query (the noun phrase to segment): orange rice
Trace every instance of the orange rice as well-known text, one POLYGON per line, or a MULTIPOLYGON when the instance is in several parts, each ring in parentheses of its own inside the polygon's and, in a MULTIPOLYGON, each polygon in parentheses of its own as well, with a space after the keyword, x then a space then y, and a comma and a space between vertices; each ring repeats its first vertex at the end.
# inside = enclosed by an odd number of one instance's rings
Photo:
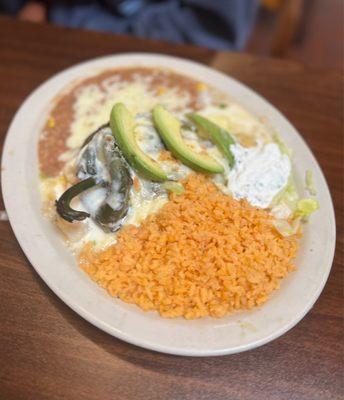
POLYGON ((158 155, 158 160, 161 161, 169 161, 180 162, 175 158, 174 157, 170 151, 166 150, 161 150, 158 155))
POLYGON ((171 195, 169 200, 157 214, 149 216, 138 228, 131 225, 123 228, 119 233, 117 243, 101 251, 95 251, 89 243, 80 254, 80 265, 89 275, 95 281, 107 290, 109 294, 129 303, 134 303, 146 311, 157 310, 161 316, 169 318, 182 316, 191 319, 208 316, 221 317, 236 310, 252 308, 265 302, 271 292, 279 287, 280 282, 294 267, 291 262, 297 251, 298 236, 282 238, 272 226, 272 218, 267 211, 254 208, 245 201, 238 201, 221 193, 212 182, 202 175, 196 174, 191 176, 184 182, 185 192, 181 195, 171 195))

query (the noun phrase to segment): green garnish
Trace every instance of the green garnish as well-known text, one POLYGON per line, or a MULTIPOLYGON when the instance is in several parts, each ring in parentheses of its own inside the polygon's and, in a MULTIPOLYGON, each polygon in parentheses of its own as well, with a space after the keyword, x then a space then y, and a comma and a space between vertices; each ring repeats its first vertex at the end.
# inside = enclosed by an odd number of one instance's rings
POLYGON ((303 199, 302 199, 297 202, 296 210, 295 214, 303 218, 307 218, 313 213, 319 209, 319 204, 316 200, 307 198, 303 199))
POLYGON ((235 161, 234 156, 230 148, 231 145, 236 143, 234 139, 230 133, 218 125, 198 114, 189 114, 188 118, 192 120, 201 130, 206 132, 226 157, 228 161, 230 167, 233 167, 235 161))
POLYGON ((162 184, 162 187, 167 190, 176 194, 179 195, 185 192, 185 188, 184 187, 181 183, 172 181, 167 181, 162 184))
POLYGON ((290 159, 292 156, 292 150, 285 144, 283 140, 277 132, 276 131, 273 135, 273 139, 274 141, 278 146, 282 154, 286 154, 290 159))
POLYGON ((110 114, 110 126, 115 140, 123 155, 131 167, 144 177, 153 181, 159 182, 168 180, 168 179, 165 173, 158 163, 148 155, 141 150, 136 140, 135 131, 136 122, 134 117, 123 103, 116 103, 113 107, 110 114))
POLYGON ((185 142, 181 134, 181 125, 178 119, 161 105, 156 105, 153 110, 153 123, 159 135, 167 148, 173 155, 184 163, 184 164, 197 171, 208 173, 223 173, 224 171, 222 164, 212 157, 207 154, 196 152, 185 142))
POLYGON ((297 209, 296 208, 297 201, 299 197, 296 188, 293 175, 291 174, 289 175, 287 186, 278 193, 277 194, 272 201, 270 205, 272 207, 278 204, 283 203, 293 212, 297 209))
POLYGON ((299 231, 301 224, 301 218, 299 217, 297 218, 296 218, 290 222, 287 221, 283 219, 278 219, 272 222, 275 228, 278 232, 279 232, 281 236, 286 237, 294 235, 299 231))
POLYGON ((306 175, 305 180, 306 184, 306 188, 311 195, 315 196, 317 193, 314 183, 312 171, 308 170, 306 170, 306 175))

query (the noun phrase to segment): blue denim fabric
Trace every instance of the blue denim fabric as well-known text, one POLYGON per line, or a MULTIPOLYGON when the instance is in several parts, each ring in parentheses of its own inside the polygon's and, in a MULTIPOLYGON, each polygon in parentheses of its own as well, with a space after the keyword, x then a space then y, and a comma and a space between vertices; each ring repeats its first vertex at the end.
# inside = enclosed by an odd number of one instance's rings
MULTIPOLYGON (((78 27, 100 31, 132 34, 139 37, 164 40, 176 43, 188 42, 216 49, 225 49, 240 50, 244 47, 254 22, 258 6, 260 0, 167 0, 163 1, 155 0, 78 0, 72 1, 52 0, 49 15, 51 21, 60 25, 71 27, 78 27)), ((23 3, 23 0, 0 0, 0 5, 10 3, 12 11, 15 3, 23 3)))

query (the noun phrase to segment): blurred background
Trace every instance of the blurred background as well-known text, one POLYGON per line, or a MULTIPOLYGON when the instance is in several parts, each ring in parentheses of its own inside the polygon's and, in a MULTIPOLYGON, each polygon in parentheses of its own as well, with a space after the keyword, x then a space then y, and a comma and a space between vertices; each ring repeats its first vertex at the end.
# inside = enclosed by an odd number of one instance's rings
POLYGON ((259 55, 274 56, 295 60, 317 67, 343 68, 343 0, 73 0, 0 0, 0 12, 19 19, 39 23, 50 23, 62 26, 133 35, 138 37, 169 41, 175 43, 189 43, 219 50, 243 51, 259 55))

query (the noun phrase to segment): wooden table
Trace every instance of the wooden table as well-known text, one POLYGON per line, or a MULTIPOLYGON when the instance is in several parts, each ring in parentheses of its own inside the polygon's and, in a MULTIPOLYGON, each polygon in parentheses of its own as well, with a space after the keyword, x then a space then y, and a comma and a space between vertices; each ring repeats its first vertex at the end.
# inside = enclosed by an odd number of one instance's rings
POLYGON ((268 345, 242 354, 213 358, 187 358, 164 355, 138 348, 111 337, 84 321, 53 294, 36 274, 19 247, 8 222, 0 222, 0 399, 8 400, 71 399, 169 400, 210 399, 319 400, 343 398, 342 363, 343 348, 342 301, 343 243, 342 196, 342 107, 341 86, 343 82, 339 72, 328 70, 315 70, 295 63, 243 55, 134 39, 123 36, 106 35, 17 22, 0 17, 0 135, 2 143, 12 117, 23 100, 36 86, 57 72, 78 62, 102 55, 122 52, 143 51, 165 53, 186 57, 212 66, 227 73, 252 87, 277 106, 298 129, 310 145, 322 167, 330 186, 337 213, 338 236, 337 253, 329 280, 324 291, 313 309, 294 329, 268 345))

